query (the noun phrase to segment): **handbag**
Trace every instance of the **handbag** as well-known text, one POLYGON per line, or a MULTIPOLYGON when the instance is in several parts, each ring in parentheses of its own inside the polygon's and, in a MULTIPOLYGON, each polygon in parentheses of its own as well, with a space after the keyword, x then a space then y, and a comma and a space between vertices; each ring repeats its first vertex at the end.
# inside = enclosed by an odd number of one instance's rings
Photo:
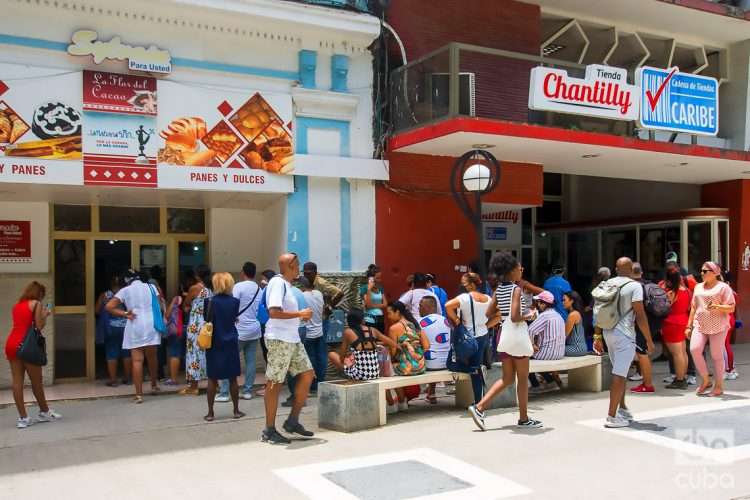
MULTIPOLYGON (((461 318, 460 324, 454 327, 451 333, 451 345, 446 363, 446 367, 452 372, 473 373, 480 367, 476 362, 479 345, 474 335, 470 334, 464 325, 462 317, 458 316, 461 318)), ((476 332, 475 318, 474 314, 473 299, 470 293, 468 293, 471 307, 473 332, 476 332)))
POLYGON ((40 305, 37 303, 32 313, 32 323, 27 332, 23 341, 16 351, 16 357, 21 360, 27 363, 39 366, 47 366, 46 340, 39 329, 36 326, 35 318, 36 308, 40 305))
POLYGON ((172 309, 167 325, 167 336, 169 337, 174 336, 178 338, 182 336, 183 326, 183 317, 181 308, 182 302, 182 298, 178 296, 173 300, 172 309))
MULTIPOLYGON (((211 348, 212 344, 213 326, 212 321, 205 321, 200 330, 198 335, 197 340, 198 347, 202 350, 206 350, 211 348)), ((207 318, 211 318, 212 308, 212 300, 208 298, 207 303, 208 308, 206 316, 207 318)))
POLYGON ((151 305, 154 329, 164 337, 168 336, 168 330, 164 322, 164 318, 161 309, 161 304, 154 285, 149 284, 148 286, 151 293, 151 305))
POLYGON ((525 321, 513 322, 509 316, 504 321, 501 328, 500 337, 497 348, 497 352, 504 353, 516 357, 530 357, 533 353, 533 347, 529 336, 527 323, 525 321))

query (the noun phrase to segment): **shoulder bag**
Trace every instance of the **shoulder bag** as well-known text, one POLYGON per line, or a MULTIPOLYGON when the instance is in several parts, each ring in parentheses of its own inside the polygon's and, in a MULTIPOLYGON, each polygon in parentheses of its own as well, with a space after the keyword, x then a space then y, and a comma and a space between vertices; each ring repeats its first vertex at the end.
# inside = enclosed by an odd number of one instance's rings
POLYGON ((39 366, 45 366, 47 363, 46 340, 36 325, 35 318, 36 309, 39 305, 38 301, 32 313, 32 322, 23 340, 16 353, 17 358, 27 363, 39 366))
MULTIPOLYGON (((500 333, 500 337, 497 348, 497 352, 506 354, 516 357, 530 357, 533 353, 533 348, 528 330, 528 326, 525 321, 513 322, 510 313, 503 322, 500 333)), ((511 297, 516 292, 514 287, 511 297)))
MULTIPOLYGON (((210 321, 205 321, 199 332, 197 340, 198 347, 202 350, 206 350, 211 348, 212 344, 213 326, 212 321, 208 320, 210 321)), ((207 302, 207 306, 206 319, 212 319, 212 299, 208 298, 206 302, 207 302)))
POLYGON ((147 285, 151 294, 151 305, 154 329, 163 336, 168 336, 168 330, 165 324, 163 315, 161 309, 161 304, 154 285, 148 284, 147 285))
POLYGON ((477 361, 477 354, 479 347, 477 340, 473 334, 476 330, 473 301, 470 291, 468 294, 471 308, 473 332, 468 331, 463 322, 462 314, 459 314, 460 321, 459 325, 455 326, 451 333, 451 347, 449 351, 446 366, 451 371, 457 372, 472 373, 478 368, 478 363, 475 367, 473 361, 477 361))

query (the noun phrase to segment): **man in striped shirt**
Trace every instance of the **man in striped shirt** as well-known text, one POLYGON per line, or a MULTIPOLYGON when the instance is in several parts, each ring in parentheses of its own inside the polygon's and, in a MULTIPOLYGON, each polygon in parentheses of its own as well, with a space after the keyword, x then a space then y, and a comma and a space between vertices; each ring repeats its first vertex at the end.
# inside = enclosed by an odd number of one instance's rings
MULTIPOLYGON (((534 297, 534 304, 539 314, 529 327, 529 333, 532 338, 535 352, 532 359, 540 360, 555 360, 562 359, 565 354, 565 322, 554 307, 555 299, 551 292, 544 291, 534 297)), ((562 388, 558 373, 543 372, 542 375, 546 384, 542 388, 535 374, 529 374, 529 380, 532 386, 531 393, 546 392, 558 388, 562 388)))

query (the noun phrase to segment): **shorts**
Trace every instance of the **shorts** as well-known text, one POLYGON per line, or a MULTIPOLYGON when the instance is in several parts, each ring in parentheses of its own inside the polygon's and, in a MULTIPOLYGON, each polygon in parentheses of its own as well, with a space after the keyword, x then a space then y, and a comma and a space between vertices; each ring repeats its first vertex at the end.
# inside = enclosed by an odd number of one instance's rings
POLYGON ((293 377, 301 373, 313 370, 313 368, 303 344, 301 342, 291 343, 273 339, 265 339, 266 346, 268 350, 267 358, 266 379, 272 382, 282 384, 285 382, 287 374, 293 377))
POLYGON ((639 355, 648 355, 647 343, 645 338, 640 331, 641 330, 636 330, 636 353, 639 355))
POLYGON ((107 361, 115 361, 121 358, 125 359, 130 357, 130 350, 122 348, 124 332, 124 327, 118 327, 110 326, 108 334, 105 339, 105 355, 107 361))
POLYGON ((635 357, 636 349, 636 340, 618 332, 604 332, 604 339, 607 345, 610 361, 612 365, 612 374, 618 376, 625 378, 635 357))
POLYGON ((175 335, 169 335, 166 340, 166 349, 167 357, 172 358, 181 358, 183 351, 183 337, 178 337, 175 335))

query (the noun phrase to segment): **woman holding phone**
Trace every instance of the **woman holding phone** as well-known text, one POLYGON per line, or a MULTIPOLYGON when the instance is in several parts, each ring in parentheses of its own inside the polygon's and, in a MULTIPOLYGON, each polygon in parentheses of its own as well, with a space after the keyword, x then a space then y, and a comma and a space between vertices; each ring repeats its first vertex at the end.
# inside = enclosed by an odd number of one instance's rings
POLYGON ((51 422, 59 419, 63 416, 50 409, 45 396, 42 378, 42 367, 18 359, 16 354, 33 324, 40 332, 45 327, 47 318, 51 313, 51 305, 41 306, 46 293, 45 287, 37 281, 33 281, 26 287, 12 310, 12 329, 6 341, 5 348, 5 354, 11 367, 13 397, 19 415, 17 421, 16 427, 23 430, 34 423, 28 416, 24 400, 24 378, 27 373, 31 382, 32 390, 40 409, 36 422, 51 422))
POLYGON ((730 315, 735 312, 735 300, 733 291, 727 284, 719 280, 721 269, 716 263, 708 261, 700 267, 703 281, 694 288, 691 309, 685 335, 690 341, 690 350, 696 367, 702 379, 701 383, 696 393, 703 396, 712 386, 706 362, 703 356, 704 347, 709 343, 711 356, 713 361, 715 380, 710 396, 719 396, 723 394, 723 384, 724 362, 723 357, 725 338, 729 330, 730 315))
POLYGON ((382 284, 382 274, 380 270, 376 265, 373 264, 368 267, 367 274, 368 281, 366 290, 363 299, 366 311, 366 321, 379 331, 383 333, 385 326, 385 312, 388 302, 382 284))

